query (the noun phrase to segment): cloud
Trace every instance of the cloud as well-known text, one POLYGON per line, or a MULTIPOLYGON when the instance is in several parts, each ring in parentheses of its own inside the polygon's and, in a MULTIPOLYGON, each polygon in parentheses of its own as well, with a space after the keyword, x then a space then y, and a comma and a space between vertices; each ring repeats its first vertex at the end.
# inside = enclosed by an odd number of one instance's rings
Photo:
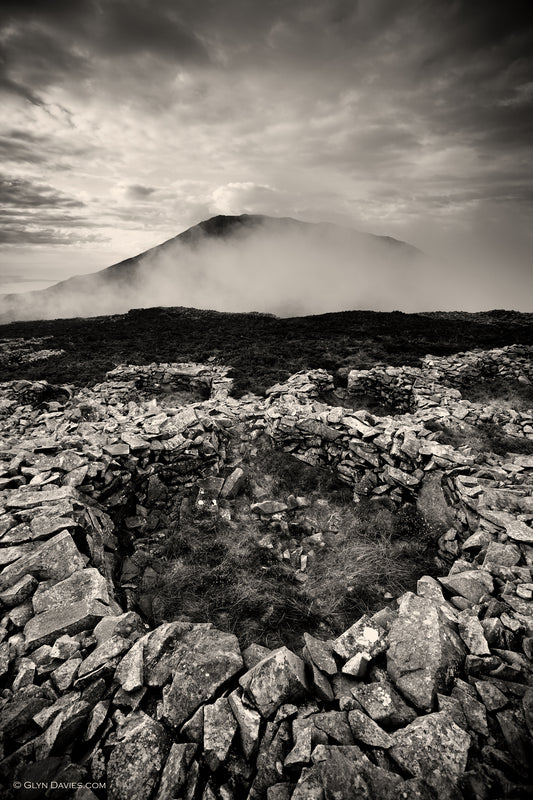
POLYGON ((127 197, 133 200, 145 200, 156 192, 156 187, 152 187, 134 184, 127 187, 127 197))
POLYGON ((72 212, 82 210, 85 205, 81 201, 49 185, 22 178, 15 178, 0 174, 0 244, 11 245, 22 243, 34 245, 50 244, 67 245, 82 239, 86 241, 96 241, 98 236, 81 231, 74 235, 70 229, 74 228, 83 229, 92 227, 93 223, 78 213, 72 212))
POLYGON ((479 220, 514 220, 526 227, 531 208, 530 165, 533 159, 533 26, 530 5, 516 0, 503 4, 492 0, 308 0, 245 2, 114 0, 3 0, 0 11, 0 90, 5 92, 6 115, 0 126, 0 154, 14 180, 12 196, 19 199, 15 241, 31 248, 40 237, 83 244, 99 230, 101 242, 92 248, 94 267, 108 263, 110 248, 124 257, 171 236, 210 214, 251 212, 344 222, 359 228, 412 240, 426 249, 469 233, 484 236, 479 220), (67 212, 53 224, 45 219, 55 205, 67 212), (42 186, 32 196, 25 181, 42 186))
POLYGON ((0 205, 22 208, 36 208, 43 207, 54 208, 61 207, 74 208, 83 206, 82 202, 48 185, 37 183, 21 178, 12 178, 0 175, 0 205))
POLYGON ((223 214, 233 215, 243 213, 256 213, 267 205, 271 210, 275 210, 280 192, 271 186, 256 184, 252 182, 229 183, 219 187, 212 194, 213 211, 223 214))
POLYGON ((100 73, 107 60, 113 61, 113 70, 129 69, 128 59, 138 59, 146 54, 186 62, 203 62, 209 59, 201 40, 182 21, 173 2, 160 2, 154 6, 145 0, 107 0, 103 4, 95 0, 52 1, 44 3, 23 0, 19 2, 4 2, 0 11, 0 88, 19 95, 37 104, 45 103, 39 93, 52 85, 70 84, 73 80, 89 80, 100 73))

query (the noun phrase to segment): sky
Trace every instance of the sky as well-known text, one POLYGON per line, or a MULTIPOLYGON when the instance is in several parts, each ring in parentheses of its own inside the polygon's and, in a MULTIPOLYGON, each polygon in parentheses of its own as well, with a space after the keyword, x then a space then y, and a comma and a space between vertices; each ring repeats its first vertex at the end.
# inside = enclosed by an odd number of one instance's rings
POLYGON ((98 270, 155 245, 215 214, 255 213, 335 223, 408 241, 433 257, 452 282, 467 277, 468 292, 455 306, 475 311, 480 305, 533 310, 533 225, 533 7, 525 0, 260 0, 3 0, 0 9, 0 291, 33 289, 75 274, 98 270), (478 301, 475 286, 484 288, 478 301))

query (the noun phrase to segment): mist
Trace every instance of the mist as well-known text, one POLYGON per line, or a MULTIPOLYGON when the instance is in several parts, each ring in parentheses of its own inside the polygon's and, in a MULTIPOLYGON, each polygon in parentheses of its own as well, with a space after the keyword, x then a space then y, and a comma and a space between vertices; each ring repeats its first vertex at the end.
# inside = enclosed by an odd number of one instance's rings
POLYGON ((285 317, 358 309, 411 312, 438 310, 458 310, 475 311, 506 307, 506 279, 487 263, 487 254, 448 252, 435 257, 393 239, 371 236, 330 224, 306 224, 295 221, 263 218, 262 222, 225 236, 200 234, 192 240, 181 241, 178 237, 132 260, 89 275, 76 277, 40 291, 0 297, 0 320, 7 321, 18 319, 45 319, 80 316, 85 317, 124 313, 131 309, 161 306, 180 306, 231 312, 266 312, 285 317))

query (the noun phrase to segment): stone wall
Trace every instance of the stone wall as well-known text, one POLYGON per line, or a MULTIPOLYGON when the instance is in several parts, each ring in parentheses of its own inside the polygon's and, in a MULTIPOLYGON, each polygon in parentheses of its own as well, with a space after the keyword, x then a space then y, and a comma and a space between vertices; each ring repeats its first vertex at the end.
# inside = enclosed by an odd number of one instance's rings
MULTIPOLYGON (((0 767, 6 797, 21 797, 13 782, 49 785, 30 796, 57 796, 52 782, 72 785, 62 796, 86 800, 93 798, 291 798, 363 797, 377 800, 530 797, 531 736, 533 732, 532 652, 533 648, 533 504, 533 456, 490 454, 479 464, 467 450, 439 444, 425 424, 434 418, 479 419, 488 413, 442 383, 422 382, 414 412, 385 418, 324 405, 317 398, 331 387, 331 377, 319 370, 295 376, 261 398, 232 399, 209 379, 210 399, 175 409, 155 398, 127 399, 140 382, 150 394, 167 378, 183 388, 183 365, 117 368, 100 387, 56 394, 62 400, 42 400, 47 395, 10 382, 0 388, 4 418, 0 458, 0 601, 2 605, 0 669, 3 690, 0 729, 5 747, 0 767), (123 524, 137 536, 148 523, 143 508, 156 507, 163 493, 193 486, 203 476, 220 476, 217 492, 231 481, 232 467, 226 465, 226 441, 238 432, 244 447, 262 433, 298 457, 336 470, 355 490, 398 502, 414 497, 432 474, 441 479, 456 520, 440 544, 452 567, 440 580, 422 576, 416 588, 373 616, 361 618, 335 640, 325 642, 306 635, 299 652, 253 646, 242 652, 235 636, 204 624, 165 622, 150 631, 139 614, 125 607, 127 583, 112 517, 124 509, 123 524)), ((514 436, 532 439, 530 415, 505 410, 514 436)), ((214 370, 195 365, 190 380, 214 375, 214 370)))
POLYGON ((119 390, 126 394, 133 389, 140 389, 153 395, 158 395, 183 390, 196 391, 200 390, 205 392, 207 397, 214 399, 224 399, 230 393, 233 382, 228 376, 231 368, 215 365, 208 366, 192 363, 186 363, 162 364, 154 363, 148 366, 121 365, 108 373, 106 377, 105 387, 115 394, 119 390))

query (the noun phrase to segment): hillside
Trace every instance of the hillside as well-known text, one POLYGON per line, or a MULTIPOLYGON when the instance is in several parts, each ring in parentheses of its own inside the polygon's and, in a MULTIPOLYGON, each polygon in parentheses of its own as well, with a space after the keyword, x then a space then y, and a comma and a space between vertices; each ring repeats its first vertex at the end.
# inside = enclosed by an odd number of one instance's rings
POLYGON ((423 280, 424 272, 420 252, 411 246, 389 237, 374 236, 331 224, 311 224, 288 218, 274 218, 256 215, 216 216, 147 251, 97 272, 70 278, 44 290, 0 297, 0 320, 37 319, 122 313, 132 308, 158 306, 192 306, 230 312, 251 310, 289 315, 333 311, 349 307, 401 308, 411 311, 414 288, 423 280), (382 298, 390 296, 383 306, 382 298))
POLYGON ((357 311, 282 319, 262 314, 231 314, 187 308, 153 308, 132 310, 128 314, 86 319, 81 318, 35 322, 21 322, 0 326, 0 340, 26 339, 47 336, 44 348, 64 351, 53 359, 22 363, 11 345, 9 356, 0 361, 3 380, 18 378, 45 379, 54 382, 88 385, 103 379, 106 372, 121 363, 146 364, 157 362, 214 360, 232 367, 236 396, 248 391, 261 394, 269 386, 302 369, 324 368, 337 374, 338 381, 348 369, 370 367, 379 362, 395 365, 415 364, 426 354, 444 355, 480 347, 485 349, 517 343, 533 344, 533 315, 498 311, 475 314, 454 313, 428 314, 381 313, 370 311, 357 311))

